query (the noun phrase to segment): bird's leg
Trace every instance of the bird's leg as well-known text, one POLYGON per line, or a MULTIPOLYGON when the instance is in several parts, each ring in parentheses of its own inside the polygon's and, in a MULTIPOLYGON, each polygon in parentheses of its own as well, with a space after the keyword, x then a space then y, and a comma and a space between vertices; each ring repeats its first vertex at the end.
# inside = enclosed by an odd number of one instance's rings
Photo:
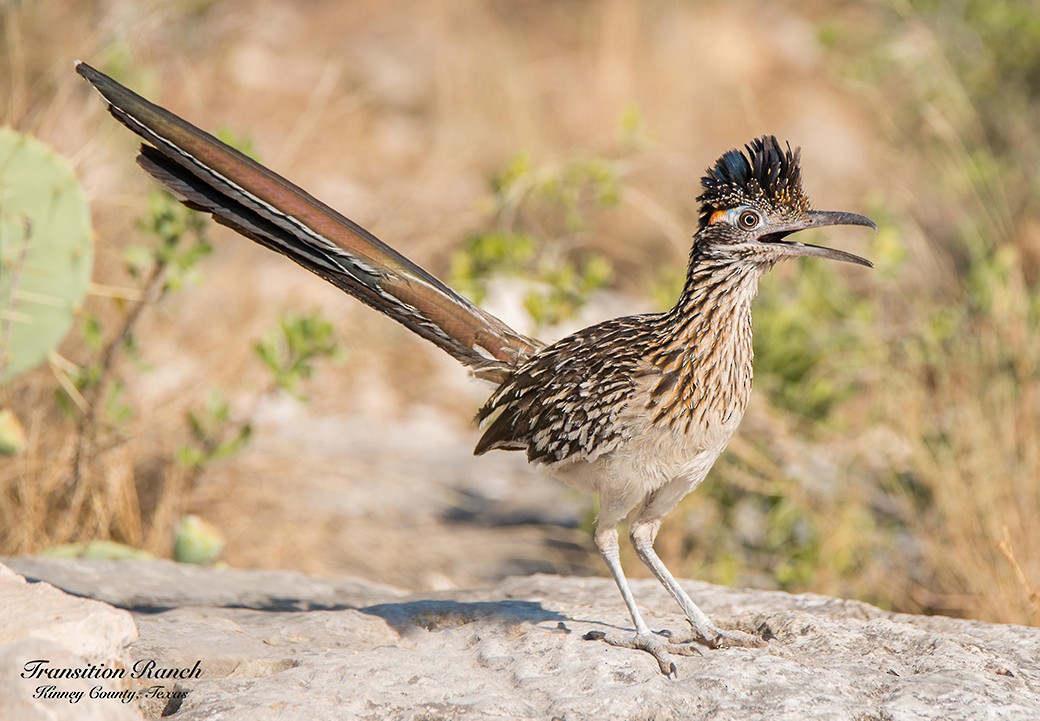
POLYGON ((632 618, 635 628, 635 636, 622 638, 598 631, 590 632, 585 635, 585 640, 602 640, 615 646, 646 651, 656 659, 663 674, 673 678, 677 677, 676 667, 669 654, 692 655, 700 652, 688 644, 676 644, 654 635, 646 624, 636 604, 620 562, 618 532, 615 524, 598 525, 595 535, 595 542, 619 589, 632 618))
POLYGON ((595 541, 619 589, 632 618, 637 635, 649 635, 651 632, 643 619, 632 594, 620 561, 618 532, 615 525, 608 528, 597 528, 595 535, 595 541))
POLYGON ((759 637, 741 631, 721 629, 713 623, 703 611, 696 605, 670 572, 655 552, 653 544, 661 524, 661 518, 646 519, 641 513, 633 523, 630 530, 630 538, 638 557, 649 569, 681 607, 693 629, 694 640, 712 648, 717 648, 727 641, 740 645, 760 646, 764 643, 759 637))

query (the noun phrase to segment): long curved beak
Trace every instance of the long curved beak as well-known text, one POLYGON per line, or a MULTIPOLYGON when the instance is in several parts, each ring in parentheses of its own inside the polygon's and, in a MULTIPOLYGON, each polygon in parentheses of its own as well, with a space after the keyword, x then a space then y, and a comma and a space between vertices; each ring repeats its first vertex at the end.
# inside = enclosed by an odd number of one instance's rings
POLYGON ((873 262, 859 256, 841 250, 786 240, 787 236, 800 231, 820 227, 838 225, 853 225, 869 227, 878 232, 877 225, 869 218, 854 213, 837 211, 810 211, 805 217, 774 229, 760 238, 761 242, 775 244, 784 248, 785 254, 793 256, 813 256, 873 267, 873 262))

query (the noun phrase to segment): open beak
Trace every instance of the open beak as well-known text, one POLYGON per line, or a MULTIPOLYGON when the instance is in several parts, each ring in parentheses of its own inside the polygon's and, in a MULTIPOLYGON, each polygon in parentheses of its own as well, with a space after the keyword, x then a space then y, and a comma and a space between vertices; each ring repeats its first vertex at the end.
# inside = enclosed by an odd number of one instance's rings
POLYGON ((872 262, 859 256, 841 250, 786 240, 787 236, 800 231, 818 227, 838 225, 855 225, 868 227, 878 232, 876 224, 867 217, 853 213, 836 211, 811 211, 804 217, 791 223, 774 228, 767 234, 760 237, 760 242, 774 244, 783 247, 787 255, 796 256, 812 256, 853 263, 873 268, 872 262))

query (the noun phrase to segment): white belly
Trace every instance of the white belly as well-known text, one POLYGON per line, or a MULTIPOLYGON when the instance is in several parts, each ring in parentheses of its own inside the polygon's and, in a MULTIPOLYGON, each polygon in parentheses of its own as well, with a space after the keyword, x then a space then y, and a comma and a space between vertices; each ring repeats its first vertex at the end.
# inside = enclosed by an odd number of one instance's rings
POLYGON ((646 413, 626 418, 629 435, 614 448, 592 459, 575 459, 547 466, 551 474, 574 487, 599 494, 601 499, 600 523, 615 523, 627 516, 634 507, 655 494, 654 505, 667 511, 701 483, 739 425, 740 417, 735 417, 724 423, 717 419, 710 419, 711 432, 706 431, 703 426, 691 428, 689 433, 659 424, 652 424, 646 413))

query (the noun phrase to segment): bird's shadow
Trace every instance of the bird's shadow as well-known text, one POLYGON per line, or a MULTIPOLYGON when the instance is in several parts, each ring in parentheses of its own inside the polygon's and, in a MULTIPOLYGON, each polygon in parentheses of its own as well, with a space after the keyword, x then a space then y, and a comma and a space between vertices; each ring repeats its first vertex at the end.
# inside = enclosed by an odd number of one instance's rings
POLYGON ((376 616, 382 619, 400 634, 415 629, 430 631, 441 631, 479 621, 487 621, 505 625, 528 624, 534 625, 548 621, 562 622, 572 620, 567 616, 545 608, 539 602, 513 600, 468 602, 438 599, 422 599, 410 601, 383 603, 356 609, 360 612, 376 616))

